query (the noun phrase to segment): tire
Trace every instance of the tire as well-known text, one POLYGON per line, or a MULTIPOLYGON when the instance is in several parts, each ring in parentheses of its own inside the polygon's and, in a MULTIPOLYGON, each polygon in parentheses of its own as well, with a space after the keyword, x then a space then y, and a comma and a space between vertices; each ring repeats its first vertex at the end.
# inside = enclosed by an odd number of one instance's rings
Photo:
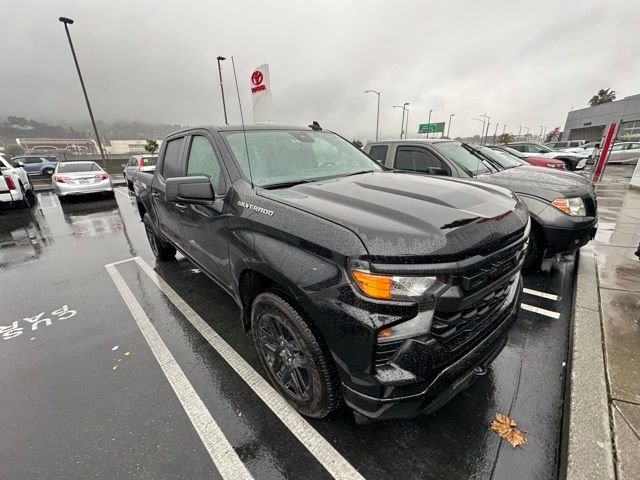
POLYGON ((529 240, 529 247, 526 254, 523 266, 523 271, 526 271, 530 272, 539 271, 541 267, 544 254, 544 241, 541 233, 538 228, 533 228, 532 228, 529 240))
POLYGON ((163 261, 174 259, 177 252, 175 248, 157 236, 151 220, 148 213, 144 215, 143 221, 151 249, 157 259, 163 261))
POLYGON ((326 349, 294 307, 278 294, 271 292, 258 294, 253 302, 251 314, 251 329, 254 346, 268 375, 270 382, 289 403, 301 414, 313 418, 323 418, 330 414, 341 402, 341 396, 337 374, 326 349))
POLYGON ((577 165, 577 163, 574 164, 571 160, 564 158, 556 158, 556 159, 564 162, 567 171, 574 171, 575 169, 575 165, 577 165))
POLYGON ((52 176, 54 172, 54 169, 50 168, 47 168, 43 170, 43 175, 52 176))
POLYGON ((25 208, 30 208, 32 204, 31 197, 30 199, 31 195, 28 193, 31 191, 25 191, 24 187, 22 183, 20 183, 20 187, 22 194, 23 198, 20 202, 21 206, 25 208))

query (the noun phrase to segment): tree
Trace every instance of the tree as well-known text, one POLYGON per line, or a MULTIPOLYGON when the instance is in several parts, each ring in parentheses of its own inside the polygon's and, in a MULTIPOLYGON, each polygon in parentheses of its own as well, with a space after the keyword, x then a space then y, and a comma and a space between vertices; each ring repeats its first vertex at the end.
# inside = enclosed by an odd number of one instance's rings
POLYGON ((8 155, 19 155, 25 153, 25 151, 23 147, 17 144, 10 144, 5 147, 4 153, 8 155))
POLYGON ((152 139, 147 139, 145 147, 145 151, 146 151, 152 154, 157 152, 159 146, 157 141, 152 139))
POLYGON ((590 106, 594 106, 612 102, 616 99, 616 92, 609 88, 605 89, 600 89, 597 94, 592 97, 589 102, 590 106))
POLYGON ((363 142, 357 139, 353 139, 351 143, 358 148, 362 149, 363 147, 363 142))
POLYGON ((561 135, 560 127, 555 127, 555 128, 546 134, 544 141, 545 143, 557 141, 560 139, 561 135))
POLYGON ((508 143, 513 142, 515 138, 514 137, 512 134, 508 133, 504 133, 500 135, 499 134, 498 141, 499 143, 504 144, 508 143))

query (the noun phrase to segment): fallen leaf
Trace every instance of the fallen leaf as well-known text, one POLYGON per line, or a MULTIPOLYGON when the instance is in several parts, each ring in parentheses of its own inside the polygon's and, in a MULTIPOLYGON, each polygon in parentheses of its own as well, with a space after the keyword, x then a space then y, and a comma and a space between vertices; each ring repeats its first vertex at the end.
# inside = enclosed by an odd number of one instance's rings
POLYGON ((116 370, 118 368, 118 364, 116 364, 113 366, 113 370, 116 370))
POLYGON ((516 421, 503 414, 496 413, 496 419, 491 424, 491 429, 495 431, 501 437, 507 440, 514 448, 520 445, 526 444, 527 440, 524 434, 524 431, 515 428, 517 424, 516 421))
POLYGON ((36 340, 36 337, 31 337, 30 340, 32 341, 36 340))
POLYGON ((125 352, 124 354, 125 356, 129 356, 130 354, 130 352, 125 352))
POLYGON ((118 348, 117 344, 116 346, 113 347, 112 350, 113 351, 117 350, 118 348))

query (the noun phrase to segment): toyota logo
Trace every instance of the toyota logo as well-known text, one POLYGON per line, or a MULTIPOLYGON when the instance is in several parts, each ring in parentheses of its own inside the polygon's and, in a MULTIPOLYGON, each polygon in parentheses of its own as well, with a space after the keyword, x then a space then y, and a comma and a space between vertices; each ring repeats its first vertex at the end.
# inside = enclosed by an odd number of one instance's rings
POLYGON ((257 86, 261 84, 263 81, 263 73, 260 71, 255 70, 251 76, 251 80, 253 84, 257 86))

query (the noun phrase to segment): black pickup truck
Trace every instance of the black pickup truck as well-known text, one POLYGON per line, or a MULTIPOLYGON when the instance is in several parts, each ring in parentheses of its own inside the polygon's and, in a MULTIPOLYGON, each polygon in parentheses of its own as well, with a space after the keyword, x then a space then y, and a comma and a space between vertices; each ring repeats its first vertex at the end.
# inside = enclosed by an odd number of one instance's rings
POLYGON ((361 423, 374 419, 405 418, 435 410, 482 373, 505 345, 508 332, 515 319, 522 287, 520 272, 530 232, 529 212, 516 196, 504 188, 388 170, 339 136, 314 125, 308 128, 266 126, 193 128, 169 135, 163 142, 154 174, 138 172, 133 179, 137 203, 153 253, 160 260, 172 259, 178 249, 234 299, 240 310, 240 327, 249 331, 271 383, 301 414, 323 418, 344 400, 361 423))

